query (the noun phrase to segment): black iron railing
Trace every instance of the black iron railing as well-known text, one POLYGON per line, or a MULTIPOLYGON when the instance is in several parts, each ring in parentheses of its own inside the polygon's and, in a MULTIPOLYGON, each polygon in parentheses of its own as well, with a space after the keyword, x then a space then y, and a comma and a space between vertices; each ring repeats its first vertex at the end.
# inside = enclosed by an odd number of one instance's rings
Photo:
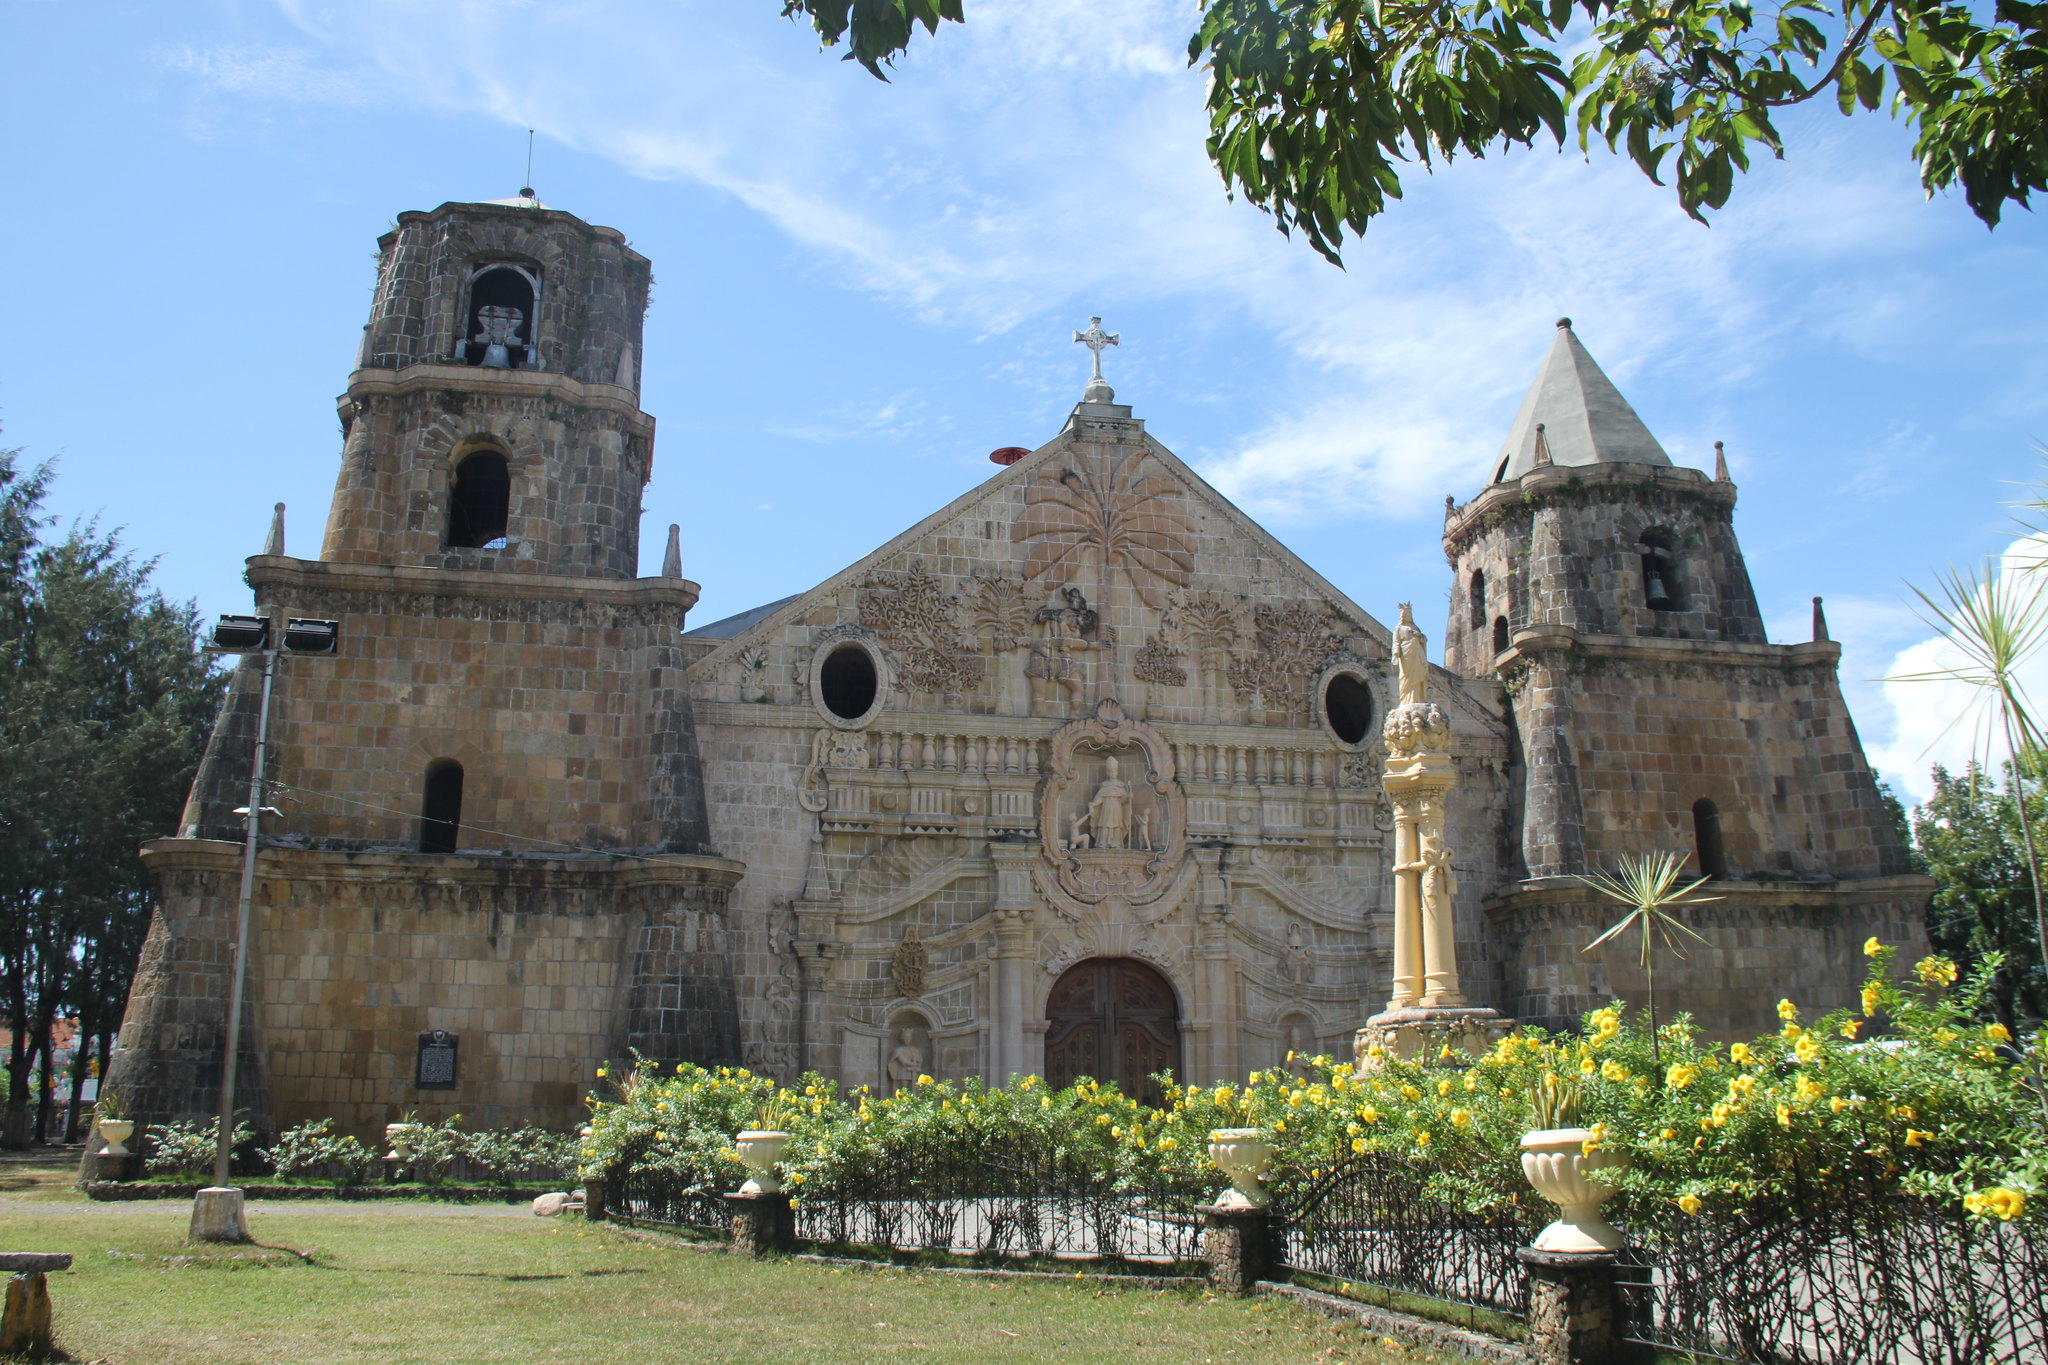
POLYGON ((797 1236, 813 1243, 987 1255, 1108 1258, 1166 1263, 1192 1260, 1200 1255, 1201 1225, 1196 1208, 1215 1194, 1217 1178, 1136 1177, 1104 1170, 1099 1153, 1072 1154, 995 1141, 972 1150, 950 1143, 895 1145, 800 1191, 796 1215, 797 1236))
POLYGON ((1639 1342, 1716 1359, 1744 1362, 1857 1365, 2048 1365, 2048 1228, 1978 1218, 1934 1200, 1887 1195, 1864 1199, 1832 1197, 1771 1204, 1732 1214, 1688 1215, 1669 1205, 1632 1200, 1616 1212, 1633 1245, 1625 1259, 1623 1296, 1628 1337, 1639 1342))
POLYGON ((1475 1213, 1430 1192, 1428 1168, 1386 1154, 1370 1153, 1317 1173, 1283 1174, 1276 1182, 1275 1209, 1279 1217, 1283 1267, 1341 1283, 1487 1310, 1518 1320, 1526 1314, 1526 1291, 1517 1251, 1528 1244, 1543 1220, 1517 1204, 1501 1212, 1475 1213))

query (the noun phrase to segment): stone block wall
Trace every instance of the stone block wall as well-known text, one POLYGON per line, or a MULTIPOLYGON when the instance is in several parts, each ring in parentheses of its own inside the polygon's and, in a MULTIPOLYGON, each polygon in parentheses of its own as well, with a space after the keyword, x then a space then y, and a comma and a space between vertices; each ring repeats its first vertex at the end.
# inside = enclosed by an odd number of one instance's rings
MULTIPOLYGON (((728 1064, 739 1059, 726 904, 740 865, 714 858, 607 859, 457 858, 266 849, 261 856, 253 913, 240 1100, 265 1132, 324 1116, 365 1138, 410 1111, 430 1120, 460 1113, 471 1128, 537 1123, 562 1131, 580 1122, 596 1066, 637 1046, 654 1060, 728 1064), (454 1089, 420 1089, 414 1084, 418 1035, 436 1028, 458 1035, 458 1078, 454 1089)), ((164 839, 145 851, 159 890, 155 919, 108 1081, 146 1121, 205 1116, 216 1104, 240 851, 234 844, 164 839)))
MULTIPOLYGON (((1780 883, 1713 883, 1700 893, 1722 898, 1679 912, 1709 943, 1686 945, 1684 958, 1660 949, 1655 963, 1660 1020, 1689 1011, 1706 1035, 1725 1042, 1776 1029, 1776 1002, 1792 999, 1809 1020, 1835 1008, 1853 1006, 1867 966, 1861 947, 1869 936, 1902 946, 1909 961, 1926 952, 1924 909, 1933 881, 1916 875, 1850 881, 1830 886, 1780 883)), ((1584 1012, 1620 999, 1639 1011, 1646 1003, 1648 982, 1640 964, 1640 942, 1632 936, 1582 951, 1627 910, 1570 878, 1535 879, 1490 900, 1486 911, 1507 959, 1505 1011, 1526 1023, 1552 1028, 1575 1027, 1584 1012)))
POLYGON ((324 561, 412 565, 460 570, 626 579, 637 574, 641 494, 652 469, 654 425, 629 390, 559 374, 422 363, 399 370, 358 370, 339 406, 346 436, 322 551, 324 561), (470 454, 487 449, 506 458, 511 481, 505 542, 499 549, 447 546, 455 468, 470 454))
POLYGON ((464 293, 472 266, 502 260, 537 269, 542 281, 538 320, 532 335, 548 371, 587 383, 612 384, 621 376, 621 353, 627 355, 627 376, 637 390, 639 349, 652 269, 616 229, 586 223, 565 212, 537 208, 483 203, 447 203, 432 211, 400 213, 397 227, 380 238, 376 293, 358 364, 363 368, 396 370, 452 357, 463 320, 464 293))
MULTIPOLYGON (((260 611, 340 619, 340 647, 333 656, 283 656, 273 689, 269 778, 292 789, 265 834, 321 847, 417 849, 424 775, 430 761, 452 757, 464 766, 460 847, 537 855, 612 850, 703 852, 709 840, 678 630, 696 585, 661 578, 616 585, 360 566, 260 557, 249 562, 260 611)), ((182 824, 189 836, 238 839, 242 821, 231 812, 244 803, 258 674, 254 661, 243 664, 182 824)))

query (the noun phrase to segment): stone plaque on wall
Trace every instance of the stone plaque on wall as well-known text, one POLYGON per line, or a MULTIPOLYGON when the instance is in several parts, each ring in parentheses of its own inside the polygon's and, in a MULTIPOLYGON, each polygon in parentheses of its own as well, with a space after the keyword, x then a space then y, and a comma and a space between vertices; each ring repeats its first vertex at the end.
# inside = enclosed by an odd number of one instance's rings
POLYGON ((457 1082, 457 1067, 458 1037, 448 1031, 436 1029, 418 1035, 415 1088, 426 1089, 454 1089, 457 1082))

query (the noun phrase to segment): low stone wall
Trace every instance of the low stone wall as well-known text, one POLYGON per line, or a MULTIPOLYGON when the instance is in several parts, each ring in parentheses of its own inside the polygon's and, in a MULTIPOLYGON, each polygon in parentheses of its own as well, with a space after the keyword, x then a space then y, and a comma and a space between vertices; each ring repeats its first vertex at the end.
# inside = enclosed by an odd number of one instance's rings
MULTIPOLYGON (((500 1187, 442 1186, 413 1184, 348 1186, 251 1184, 238 1185, 246 1199, 375 1201, 409 1199, 462 1203, 492 1202, 521 1203, 547 1193, 555 1193, 571 1187, 569 1181, 559 1185, 520 1186, 509 1191, 500 1187)), ((203 1187, 198 1183, 187 1184, 91 1181, 82 1186, 88 1197, 98 1201, 189 1200, 203 1187)))

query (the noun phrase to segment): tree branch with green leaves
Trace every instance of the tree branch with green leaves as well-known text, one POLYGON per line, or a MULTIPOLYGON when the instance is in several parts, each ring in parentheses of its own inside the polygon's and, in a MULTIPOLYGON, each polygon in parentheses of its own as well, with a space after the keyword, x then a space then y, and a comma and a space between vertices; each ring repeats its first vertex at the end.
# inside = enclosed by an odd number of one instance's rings
MULTIPOLYGON (((1208 0, 1188 56, 1210 74, 1208 150, 1230 193, 1242 195, 1336 263, 1347 232, 1356 237, 1402 193, 1401 169, 1548 142, 1624 153, 1658 185, 1669 175, 1683 209, 1698 221, 1725 205, 1757 150, 1782 159, 1786 149, 1773 113, 1831 96, 1844 115, 1883 110, 1915 127, 1914 156, 1928 194, 1957 187, 1986 226, 2048 186, 2048 5, 1999 0, 1990 8, 1929 0, 1791 0, 1765 9, 1737 0, 1208 0)), ((827 46, 838 46, 878 78, 921 29, 965 20, 960 0, 784 0, 783 15, 806 18, 827 46)))

